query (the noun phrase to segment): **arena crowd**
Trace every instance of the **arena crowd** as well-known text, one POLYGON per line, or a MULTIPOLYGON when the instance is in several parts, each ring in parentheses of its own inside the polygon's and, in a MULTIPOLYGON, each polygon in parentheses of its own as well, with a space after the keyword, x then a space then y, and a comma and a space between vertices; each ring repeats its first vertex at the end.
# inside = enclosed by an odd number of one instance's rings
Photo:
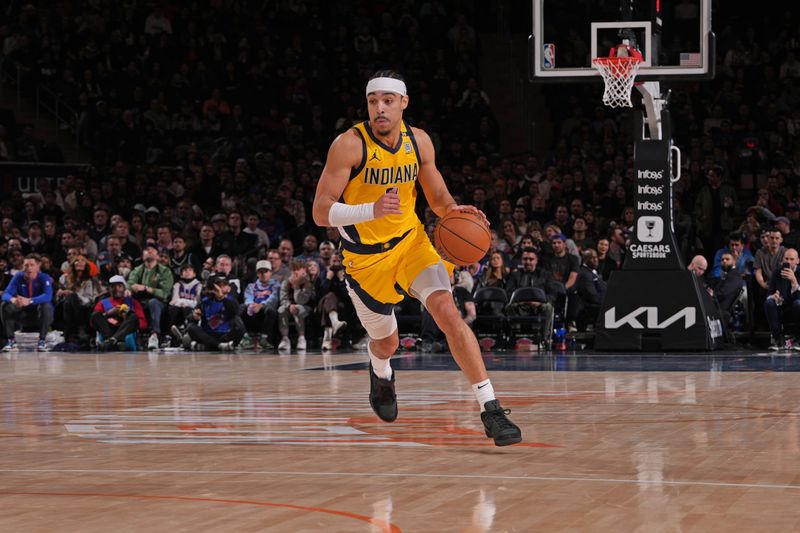
MULTIPOLYGON (((0 287, 3 291, 1 345, 14 351, 17 330, 38 331, 42 350, 50 349, 48 331, 63 331, 64 345, 105 350, 171 347, 230 350, 245 347, 288 350, 358 347, 364 338, 346 290, 336 229, 316 227, 310 217, 311 202, 332 138, 366 117, 362 85, 372 72, 390 65, 405 76, 412 99, 406 118, 432 135, 438 166, 457 199, 485 211, 495 237, 486 258, 456 273, 454 295, 466 320, 477 328, 488 314, 541 315, 547 344, 554 329, 578 333, 591 331, 610 273, 622 267, 633 225, 633 148, 629 115, 599 106, 598 85, 542 88, 557 134, 547 152, 508 155, 502 141, 516 133, 500 129, 479 70, 481 13, 451 1, 414 1, 398 4, 357 2, 325 5, 300 0, 263 4, 244 12, 236 2, 148 3, 100 1, 87 3, 53 2, 11 3, 0 29, 3 68, 20 74, 26 87, 48 86, 76 110, 62 125, 74 132, 92 162, 56 183, 41 179, 34 192, 8 191, 0 203, 0 287), (487 288, 503 290, 507 301, 520 289, 529 289, 526 299, 501 306, 486 300, 487 288)), ((797 263, 800 215, 800 99, 799 24, 790 17, 766 14, 762 21, 717 16, 717 77, 712 82, 675 84, 671 98, 675 141, 683 151, 683 178, 675 185, 674 214, 681 255, 721 306, 729 332, 770 331, 772 347, 786 347, 800 314, 793 283, 779 303, 774 298, 784 262, 797 263)), ((39 138, 32 125, 15 123, 5 113, 0 128, 0 161, 60 162, 62 149, 39 138)), ((405 346, 429 350, 446 349, 446 343, 420 307, 409 301, 397 306, 397 315, 409 318, 405 346)), ((421 203, 418 216, 430 231, 436 216, 421 203)))

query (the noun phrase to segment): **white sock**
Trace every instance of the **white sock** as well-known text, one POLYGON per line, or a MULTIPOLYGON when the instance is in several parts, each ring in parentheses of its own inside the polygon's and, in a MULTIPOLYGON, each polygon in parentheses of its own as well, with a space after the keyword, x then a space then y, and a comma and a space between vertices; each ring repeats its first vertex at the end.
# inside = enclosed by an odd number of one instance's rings
POLYGON ((391 379, 392 375, 392 369, 390 365, 390 358, 383 359, 376 356, 372 353, 371 347, 371 343, 367 342, 367 349, 369 357, 372 364, 373 371, 376 376, 382 379, 391 379))
POLYGON ((333 326, 339 322, 338 316, 338 312, 336 311, 330 311, 329 314, 330 319, 333 326))
POLYGON ((487 380, 472 384, 472 388, 480 407, 481 412, 485 411, 484 403, 485 403, 496 399, 492 384, 488 378, 487 380))

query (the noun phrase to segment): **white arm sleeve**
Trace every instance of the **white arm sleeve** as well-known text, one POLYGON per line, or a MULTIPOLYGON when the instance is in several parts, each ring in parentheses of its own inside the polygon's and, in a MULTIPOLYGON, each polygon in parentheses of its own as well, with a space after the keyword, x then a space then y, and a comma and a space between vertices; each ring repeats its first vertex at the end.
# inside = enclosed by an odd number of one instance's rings
POLYGON ((329 211, 328 219, 331 226, 346 226, 369 221, 374 219, 373 203, 368 203, 352 205, 336 202, 331 207, 329 211))

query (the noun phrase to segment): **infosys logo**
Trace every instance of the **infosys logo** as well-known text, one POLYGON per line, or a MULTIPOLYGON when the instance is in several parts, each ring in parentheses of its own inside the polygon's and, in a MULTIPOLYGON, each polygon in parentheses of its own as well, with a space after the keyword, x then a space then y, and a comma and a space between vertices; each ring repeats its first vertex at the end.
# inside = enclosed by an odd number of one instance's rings
POLYGON ((645 201, 643 202, 637 202, 637 209, 641 211, 648 211, 657 212, 663 209, 664 202, 653 202, 645 201))
POLYGON ((638 170, 637 175, 638 179, 649 179, 654 180, 663 178, 663 170, 658 171, 658 172, 650 170, 638 170))
POLYGON ((652 195, 661 195, 664 189, 663 184, 662 186, 642 185, 638 185, 637 189, 639 194, 652 195))

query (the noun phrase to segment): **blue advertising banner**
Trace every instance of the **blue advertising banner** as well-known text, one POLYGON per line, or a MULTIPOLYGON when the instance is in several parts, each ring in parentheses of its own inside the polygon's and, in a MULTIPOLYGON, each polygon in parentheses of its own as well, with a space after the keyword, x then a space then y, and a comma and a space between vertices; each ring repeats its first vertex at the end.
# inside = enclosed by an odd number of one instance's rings
POLYGON ((27 193, 39 191, 39 183, 46 180, 53 189, 61 183, 67 175, 81 175, 89 165, 83 164, 55 163, 0 162, 0 183, 2 183, 2 196, 6 197, 15 191, 27 193))

